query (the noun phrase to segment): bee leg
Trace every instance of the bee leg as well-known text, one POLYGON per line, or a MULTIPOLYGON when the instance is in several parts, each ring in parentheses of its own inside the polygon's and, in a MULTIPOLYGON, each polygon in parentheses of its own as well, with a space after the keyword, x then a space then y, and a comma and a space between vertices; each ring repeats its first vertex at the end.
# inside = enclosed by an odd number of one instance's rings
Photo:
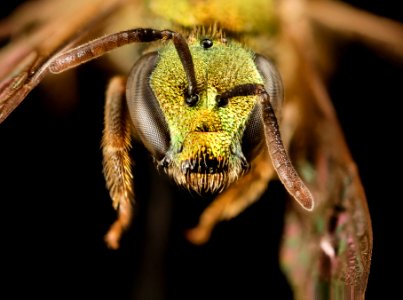
POLYGON ((134 197, 131 167, 132 163, 129 155, 129 151, 131 146, 131 135, 129 117, 126 102, 125 94, 126 78, 122 77, 114 77, 109 84, 106 95, 104 122, 104 129, 102 142, 103 162, 103 172, 106 180, 106 184, 113 202, 113 206, 117 211, 118 215, 118 219, 113 223, 105 237, 105 241, 110 248, 117 249, 119 246, 119 242, 123 232, 130 224, 132 218, 134 197))
POLYGON ((197 226, 187 231, 186 236, 189 241, 195 244, 202 244, 207 242, 215 225, 222 220, 228 220, 236 216, 240 213, 247 207, 256 201, 259 197, 266 189, 269 181, 276 175, 271 163, 267 149, 263 148, 251 162, 251 167, 248 173, 231 185, 221 194, 205 209, 200 218, 197 226))

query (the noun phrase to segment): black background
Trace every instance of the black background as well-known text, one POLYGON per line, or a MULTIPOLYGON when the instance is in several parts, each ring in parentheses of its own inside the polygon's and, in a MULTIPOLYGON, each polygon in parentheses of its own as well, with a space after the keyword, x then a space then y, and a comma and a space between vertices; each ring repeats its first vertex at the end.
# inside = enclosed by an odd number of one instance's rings
MULTIPOLYGON (((160 296, 167 293, 170 299, 208 299, 237 297, 248 299, 291 299, 290 291, 279 270, 277 250, 281 233, 284 202, 268 200, 283 195, 282 187, 274 182, 269 192, 237 218, 219 225, 207 246, 196 247, 185 241, 182 232, 194 224, 205 202, 177 189, 166 179, 155 172, 151 162, 142 149, 136 149, 134 155, 139 156, 135 175, 139 202, 133 228, 124 238, 121 250, 112 252, 105 247, 102 238, 115 217, 104 183, 102 172, 100 144, 103 122, 104 88, 110 75, 97 69, 97 65, 90 63, 78 71, 79 102, 64 111, 52 104, 43 86, 37 87, 0 127, 0 200, 1 284, 9 294, 1 299, 21 299, 34 296, 43 299, 75 298, 102 299, 164 299, 160 296)), ((366 299, 393 299, 400 286, 395 282, 401 269, 399 242, 401 230, 399 203, 402 199, 400 163, 401 157, 397 142, 402 138, 400 122, 403 117, 398 105, 402 99, 402 65, 357 43, 350 43, 341 49, 341 57, 329 88, 351 152, 358 165, 367 196, 374 229, 374 250, 366 299)), ((392 18, 402 20, 397 1, 358 1, 348 1, 367 10, 392 18)), ((1 3, 1 15, 6 16, 10 8, 1 3)))

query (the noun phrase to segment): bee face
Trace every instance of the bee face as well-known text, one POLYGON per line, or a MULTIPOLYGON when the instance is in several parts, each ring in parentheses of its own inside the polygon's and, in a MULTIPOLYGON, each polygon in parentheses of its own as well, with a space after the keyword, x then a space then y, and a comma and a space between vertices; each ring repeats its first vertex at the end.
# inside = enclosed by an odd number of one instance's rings
MULTIPOLYGON (((169 44, 162 48, 155 59, 155 65, 151 68, 149 78, 149 86, 159 109, 160 123, 164 123, 164 137, 162 141, 163 147, 160 142, 155 148, 164 148, 154 154, 158 160, 161 156, 165 170, 180 184, 198 192, 218 192, 237 179, 246 168, 248 164, 243 153, 241 143, 246 124, 257 102, 257 96, 234 97, 227 101, 221 101, 220 95, 235 86, 250 83, 263 83, 254 61, 254 54, 237 43, 227 43, 225 39, 191 38, 189 46, 194 65, 197 84, 197 101, 190 103, 186 103, 186 94, 188 83, 184 70, 174 46, 169 44)), ((144 139, 149 140, 156 135, 151 132, 143 135, 144 139)), ((137 123, 140 116, 133 116, 132 120, 137 123)), ((146 127, 136 123, 136 128, 146 127)))

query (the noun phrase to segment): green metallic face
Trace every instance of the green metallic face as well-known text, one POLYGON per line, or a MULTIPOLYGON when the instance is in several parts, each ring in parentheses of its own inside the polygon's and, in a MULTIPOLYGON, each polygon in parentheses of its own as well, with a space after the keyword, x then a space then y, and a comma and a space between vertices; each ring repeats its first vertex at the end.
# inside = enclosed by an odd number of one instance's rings
POLYGON ((199 101, 194 105, 190 106, 185 101, 185 92, 188 86, 187 78, 177 52, 173 44, 169 43, 159 51, 159 59, 154 70, 151 75, 150 84, 164 114, 170 133, 170 148, 167 154, 168 160, 167 172, 180 184, 198 192, 215 192, 220 191, 239 177, 246 167, 247 163, 242 151, 241 143, 246 124, 257 101, 257 96, 232 97, 226 105, 219 105, 216 97, 236 86, 249 83, 263 84, 263 80, 254 63, 254 54, 237 43, 229 42, 222 38, 211 39, 214 43, 210 48, 203 47, 203 38, 190 38, 189 45, 193 60, 199 96, 199 101))

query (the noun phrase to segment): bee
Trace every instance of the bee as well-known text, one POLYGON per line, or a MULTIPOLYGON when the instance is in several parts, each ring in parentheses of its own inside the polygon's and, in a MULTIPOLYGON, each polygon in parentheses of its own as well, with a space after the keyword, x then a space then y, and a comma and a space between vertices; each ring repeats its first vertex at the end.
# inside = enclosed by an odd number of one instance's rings
MULTIPOLYGON (((314 44, 314 35, 305 15, 309 10, 298 5, 306 1, 286 0, 277 5, 269 1, 255 1, 246 5, 239 1, 229 7, 222 2, 196 1, 192 8, 189 1, 181 1, 176 5, 165 1, 151 1, 150 6, 153 14, 163 16, 152 26, 123 30, 84 42, 85 33, 95 31, 105 20, 120 15, 119 9, 130 7, 130 1, 116 0, 106 2, 93 0, 83 4, 73 2, 72 6, 56 19, 50 18, 53 10, 66 4, 62 1, 55 4, 40 0, 36 5, 49 8, 43 15, 49 19, 26 39, 13 41, 0 62, 0 121, 4 121, 34 87, 40 83, 48 73, 60 73, 102 56, 128 44, 152 44, 134 60, 127 75, 117 76, 110 81, 106 93, 102 147, 105 182, 118 217, 104 238, 110 248, 118 248, 121 237, 130 226, 136 206, 132 168, 137 164, 130 151, 134 141, 143 145, 151 155, 158 169, 162 170, 180 186, 196 193, 202 198, 216 197, 201 214, 198 225, 187 232, 187 238, 196 245, 208 242, 215 224, 235 217, 260 198, 272 180, 279 179, 293 200, 287 207, 281 252, 282 267, 297 299, 331 298, 335 295, 349 295, 356 300, 364 298, 369 273, 372 248, 372 228, 365 196, 357 170, 345 143, 320 73, 314 64, 324 57, 298 50, 314 44), (67 26, 59 22, 67 17, 74 21, 67 26)), ((318 22, 322 7, 312 3, 310 18, 318 22)), ((21 27, 29 27, 33 21, 20 10, 21 27)), ((352 11, 342 5, 335 4, 335 12, 352 11)), ((145 5, 136 3, 139 10, 145 5)))

